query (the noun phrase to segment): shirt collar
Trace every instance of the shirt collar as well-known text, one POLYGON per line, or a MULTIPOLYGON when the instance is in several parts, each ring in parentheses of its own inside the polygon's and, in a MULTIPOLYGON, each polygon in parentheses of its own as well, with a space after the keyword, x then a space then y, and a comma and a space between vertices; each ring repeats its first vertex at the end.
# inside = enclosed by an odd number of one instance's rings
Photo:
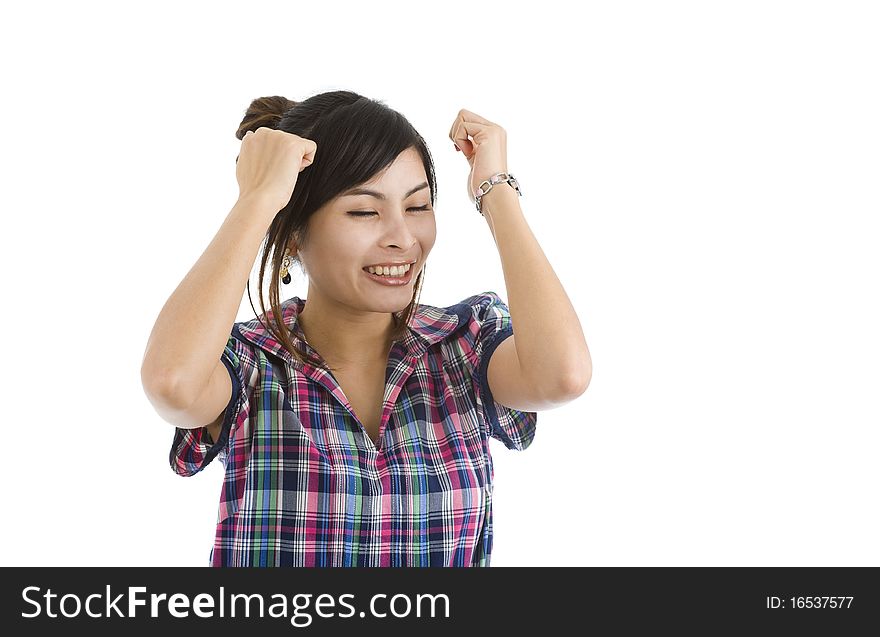
MULTIPOLYGON (((395 343, 402 343, 404 354, 411 358, 418 358, 431 346, 440 342, 451 335, 467 322, 467 313, 471 310, 465 303, 443 308, 418 303, 408 326, 403 340, 395 343)), ((296 368, 302 368, 302 363, 295 359, 280 342, 271 333, 264 324, 266 316, 262 315, 247 322, 236 323, 233 331, 266 352, 284 360, 296 368)), ((308 344, 297 320, 298 315, 307 300, 294 296, 281 303, 281 311, 284 324, 288 326, 293 344, 301 352, 317 355, 316 351, 308 344)))

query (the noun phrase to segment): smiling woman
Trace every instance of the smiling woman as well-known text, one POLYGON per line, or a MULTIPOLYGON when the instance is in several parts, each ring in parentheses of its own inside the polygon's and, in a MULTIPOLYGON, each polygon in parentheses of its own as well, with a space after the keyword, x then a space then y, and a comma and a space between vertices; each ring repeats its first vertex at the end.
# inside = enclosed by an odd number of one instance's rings
POLYGON ((514 333, 508 307, 495 292, 465 293, 462 302, 441 308, 418 302, 428 257, 436 240, 434 166, 423 139, 403 116, 381 103, 347 91, 333 91, 297 103, 278 96, 253 100, 236 134, 243 141, 237 174, 259 177, 262 188, 240 183, 244 192, 208 249, 163 309, 152 334, 142 373, 148 393, 159 413, 176 427, 168 461, 179 476, 195 476, 217 456, 225 468, 211 566, 489 566, 492 545, 492 465, 488 440, 494 437, 510 449, 527 449, 535 435, 536 413, 517 410, 495 401, 489 383, 489 358, 514 333), (251 321, 232 323, 241 297, 260 239, 266 243, 259 270, 261 292, 268 263, 271 313, 265 309, 251 321), (308 278, 308 298, 280 300, 279 281, 287 281, 294 262, 308 278), (289 202, 274 211, 266 192, 286 192, 295 177, 289 202))
MULTIPOLYGON (((309 276, 310 309, 302 316, 305 325, 327 296, 352 296, 339 289, 343 282, 336 277, 326 277, 340 269, 323 267, 346 257, 365 257, 358 269, 368 264, 412 260, 414 272, 403 286, 411 293, 402 306, 399 300, 404 288, 391 300, 362 298, 354 305, 362 307, 368 302, 382 314, 381 332, 391 331, 385 336, 393 340, 402 338, 420 296, 425 260, 437 234, 432 212, 436 196, 436 178, 433 162, 425 141, 404 116, 380 103, 346 90, 320 94, 298 103, 279 97, 254 99, 237 132, 239 139, 248 131, 267 126, 316 141, 320 158, 301 172, 289 203, 277 215, 267 234, 269 247, 263 254, 259 272, 261 291, 267 263, 272 259, 269 294, 272 317, 280 316, 279 270, 285 254, 309 276), (403 230, 406 234, 392 239, 395 245, 376 246, 376 240, 391 227, 393 233, 403 230), (333 242, 309 240, 320 234, 317 230, 327 230, 336 235, 333 242), (357 227, 337 226, 335 216, 339 211, 357 227)), ((268 327, 275 337, 312 365, 318 362, 292 348, 288 330, 271 318, 268 327)), ((352 352, 331 352, 327 343, 325 363, 335 357, 348 360, 363 350, 356 343, 352 352)), ((368 274, 363 280, 373 283, 401 283, 393 281, 377 281, 368 274)), ((375 293, 376 284, 360 295, 375 293)), ((321 312, 322 322, 333 312, 321 312)), ((260 294, 261 312, 267 313, 260 294)))
POLYGON ((404 337, 394 319, 415 302, 413 281, 421 282, 425 262, 435 242, 436 227, 426 169, 419 153, 410 147, 402 151, 367 182, 344 191, 330 200, 309 218, 307 239, 304 243, 292 238, 287 247, 290 253, 295 253, 309 279, 309 303, 299 320, 310 342, 321 354, 325 363, 342 365, 360 360, 386 360, 391 343, 404 337))

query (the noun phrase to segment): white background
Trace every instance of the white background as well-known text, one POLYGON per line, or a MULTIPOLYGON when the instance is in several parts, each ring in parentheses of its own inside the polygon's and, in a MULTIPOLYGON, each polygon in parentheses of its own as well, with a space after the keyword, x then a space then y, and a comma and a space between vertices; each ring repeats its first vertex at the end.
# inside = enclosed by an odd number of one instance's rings
MULTIPOLYGON (((880 19, 871 2, 467 2, 440 3, 153 2, 136 8, 128 3, 19 3, 2 9, 2 234, 4 427, 2 565, 207 565, 223 474, 218 461, 190 479, 175 475, 167 462, 174 428, 157 416, 142 390, 139 371, 148 335, 164 302, 205 249, 237 198, 235 129, 252 98, 279 94, 298 101, 324 90, 349 89, 383 101, 408 117, 430 145, 438 166, 437 237, 421 302, 444 306, 489 289, 508 297, 499 258, 488 226, 466 198, 467 162, 447 136, 459 108, 471 109, 508 130, 509 169, 521 180, 523 212, 579 314, 594 363, 592 383, 582 398, 539 415, 535 442, 520 454, 492 441, 496 471, 494 565, 880 565, 878 498, 878 392, 880 348, 877 276, 880 148, 880 19)), ((307 296, 301 274, 284 292, 307 296)), ((254 318, 244 293, 238 320, 254 318)))

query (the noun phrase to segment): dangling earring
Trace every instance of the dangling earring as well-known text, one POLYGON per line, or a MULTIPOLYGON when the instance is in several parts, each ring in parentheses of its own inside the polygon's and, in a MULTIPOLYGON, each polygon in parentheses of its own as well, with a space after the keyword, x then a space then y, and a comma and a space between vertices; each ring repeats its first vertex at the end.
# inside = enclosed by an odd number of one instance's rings
POLYGON ((292 261, 290 255, 290 247, 286 248, 281 267, 280 272, 281 279, 284 284, 289 284, 291 281, 291 277, 289 273, 289 269, 291 265, 292 261))

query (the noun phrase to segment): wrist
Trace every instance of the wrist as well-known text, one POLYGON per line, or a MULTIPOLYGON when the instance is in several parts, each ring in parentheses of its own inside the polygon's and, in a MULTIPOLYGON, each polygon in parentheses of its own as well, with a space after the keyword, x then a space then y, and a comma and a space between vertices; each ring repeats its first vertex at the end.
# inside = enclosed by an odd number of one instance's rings
POLYGON ((275 216, 280 210, 277 206, 277 202, 259 192, 251 192, 253 193, 240 194, 233 208, 234 211, 240 211, 240 213, 250 218, 265 220, 268 225, 274 220, 275 216))
POLYGON ((480 209, 484 216, 489 215, 496 210, 508 208, 512 206, 519 207, 519 194, 510 183, 504 182, 493 185, 489 192, 481 196, 480 205, 480 209))

